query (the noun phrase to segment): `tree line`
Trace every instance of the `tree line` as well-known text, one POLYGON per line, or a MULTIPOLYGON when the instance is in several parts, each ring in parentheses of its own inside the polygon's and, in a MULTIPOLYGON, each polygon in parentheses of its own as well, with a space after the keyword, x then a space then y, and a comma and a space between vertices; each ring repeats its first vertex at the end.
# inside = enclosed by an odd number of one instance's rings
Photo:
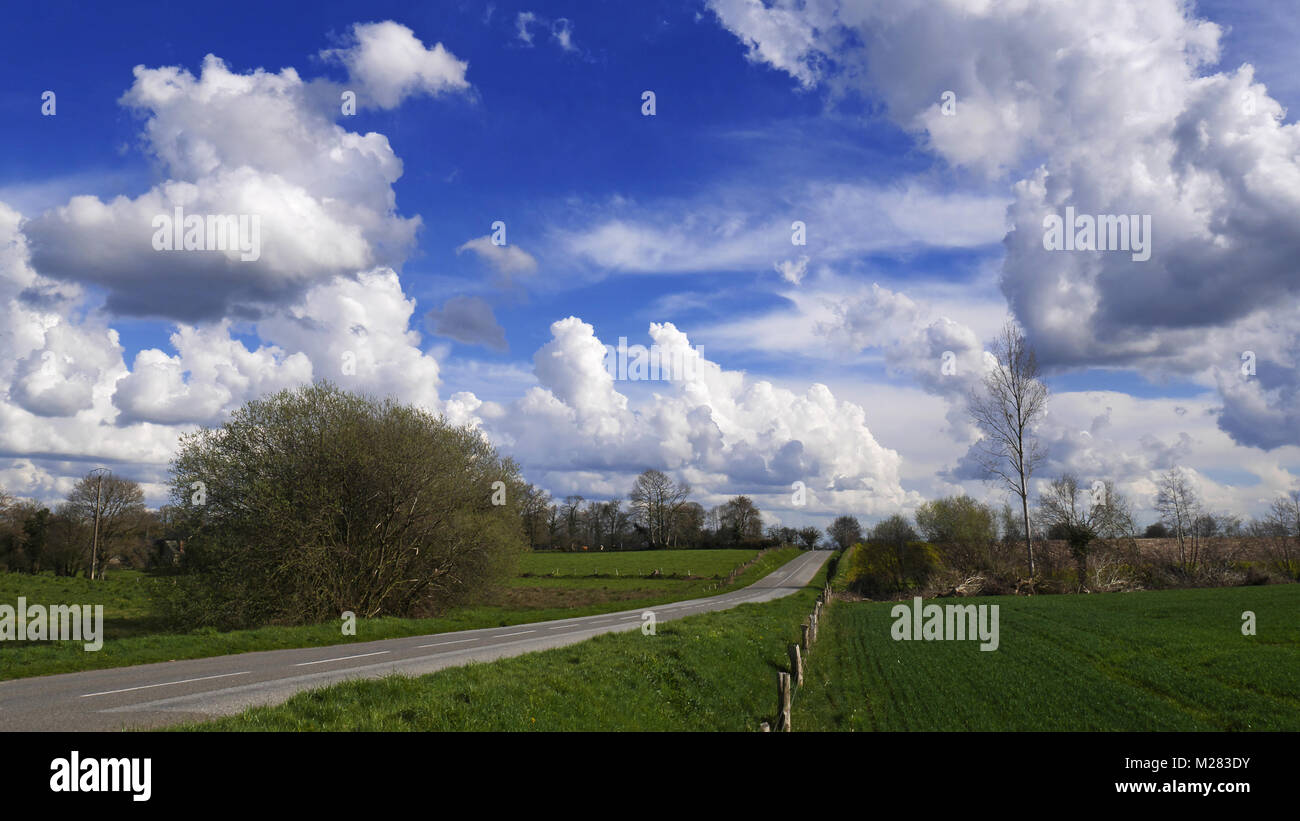
MULTIPOLYGON (((588 500, 574 494, 558 501, 524 480, 514 462, 498 453, 478 430, 400 403, 352 394, 323 381, 248 402, 220 426, 183 435, 171 465, 171 502, 158 511, 146 511, 139 483, 98 470, 80 479, 55 509, 0 495, 0 567, 11 571, 102 576, 109 565, 167 568, 171 574, 154 601, 160 615, 180 625, 230 627, 327 620, 349 611, 363 617, 430 615, 467 600, 510 573, 517 554, 528 549, 609 550, 794 545, 812 550, 824 540, 819 528, 766 527, 754 499, 741 494, 709 509, 691 498, 691 486, 653 468, 638 475, 626 499, 588 500)), ((1016 543, 1023 543, 1031 580, 1037 572, 1033 541, 1055 536, 1066 543, 1080 579, 1086 577, 1089 555, 1101 545, 1135 538, 1131 505, 1111 484, 1085 486, 1069 474, 1050 482, 1031 510, 1028 493, 1034 447, 1017 442, 1015 429, 1004 439, 1005 477, 1020 503, 997 510, 961 496, 921 505, 913 522, 897 515, 880 522, 864 537, 885 574, 904 587, 925 567, 939 563, 961 569, 1009 567, 1016 543)), ((1208 513, 1184 473, 1172 471, 1162 478, 1158 507, 1163 525, 1177 540, 1180 566, 1204 565, 1215 538, 1242 531, 1269 545, 1293 578, 1300 553, 1300 492, 1275 503, 1268 518, 1244 526, 1233 517, 1208 513)), ((864 539, 856 518, 842 515, 825 531, 826 542, 845 549, 864 539)))
POLYGON ((166 538, 169 531, 168 509, 150 510, 145 507, 142 487, 134 480, 93 471, 76 482, 63 501, 52 508, 30 500, 17 500, 0 489, 0 570, 25 573, 51 572, 57 576, 84 575, 89 578, 102 578, 108 566, 150 567, 166 561, 166 538))
POLYGON ((1300 580, 1300 490, 1274 501, 1267 515, 1244 524, 1238 516, 1209 511, 1184 471, 1174 467, 1159 478, 1156 511, 1160 519, 1139 534, 1130 500, 1110 482, 1085 483, 1069 472, 1048 482, 1026 509, 1037 555, 1033 572, 1016 546, 1026 543, 1023 513, 1008 503, 997 509, 963 494, 921 503, 912 519, 896 513, 865 532, 855 516, 839 516, 826 532, 840 548, 853 547, 851 575, 859 592, 874 597, 916 591, 951 592, 974 579, 984 593, 1052 590, 1056 592, 1253 583, 1300 580), (1140 547, 1138 538, 1171 538, 1175 545, 1154 551, 1140 547))
MULTIPOLYGON (((1037 426, 1047 412, 1048 393, 1034 352, 1016 322, 1008 321, 993 342, 988 369, 966 397, 966 414, 982 435, 972 450, 986 478, 1001 486, 1019 506, 1019 512, 1005 504, 1000 514, 1004 533, 1014 533, 1023 544, 1030 585, 1037 577, 1035 542, 1045 536, 1066 542, 1081 579, 1086 575, 1087 556, 1099 540, 1127 539, 1131 543, 1135 537, 1130 505, 1108 480, 1093 480, 1086 503, 1079 501, 1082 489, 1076 476, 1066 474, 1050 482, 1047 491, 1039 494, 1037 509, 1031 514, 1031 479, 1047 455, 1037 436, 1037 426)), ((1300 490, 1274 502, 1268 515, 1244 528, 1237 517, 1206 511, 1186 473, 1174 467, 1160 477, 1156 505, 1160 520, 1146 531, 1151 535, 1169 535, 1177 539, 1178 560, 1173 567, 1182 574, 1196 573, 1207 557, 1222 568, 1226 552, 1240 552, 1240 545, 1226 549, 1222 540, 1245 532, 1263 545, 1272 567, 1286 578, 1298 578, 1294 543, 1300 539, 1300 490), (1215 557, 1202 555, 1206 540, 1220 537, 1215 557)))
POLYGON ((773 525, 764 529, 760 510, 751 497, 741 494, 710 508, 690 499, 691 485, 677 480, 658 470, 649 468, 637 477, 627 499, 588 500, 579 495, 570 495, 556 502, 543 490, 527 484, 523 490, 522 514, 525 534, 531 549, 581 551, 746 547, 762 547, 788 543, 808 549, 816 548, 822 533, 815 526, 798 529, 773 525))

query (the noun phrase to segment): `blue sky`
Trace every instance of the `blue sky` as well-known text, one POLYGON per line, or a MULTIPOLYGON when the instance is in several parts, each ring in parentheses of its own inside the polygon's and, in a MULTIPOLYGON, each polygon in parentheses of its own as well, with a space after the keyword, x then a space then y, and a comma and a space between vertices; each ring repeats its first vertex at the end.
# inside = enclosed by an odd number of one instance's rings
MULTIPOLYGON (((400 211, 423 219, 419 247, 403 267, 409 293, 423 305, 475 286, 476 265, 453 249, 497 219, 509 218, 510 234, 524 244, 557 220, 574 218, 564 203, 574 198, 599 202, 611 196, 653 200, 695 197, 719 184, 747 189, 755 179, 791 181, 813 175, 833 178, 853 167, 855 177, 878 180, 933 164, 931 158, 909 154, 907 137, 891 125, 823 116, 824 102, 817 94, 793 93, 782 75, 745 63, 740 45, 697 4, 633 3, 613 14, 583 16, 580 4, 550 4, 544 11, 551 18, 584 19, 572 53, 548 41, 545 24, 535 24, 537 44, 530 46, 518 39, 518 16, 529 4, 435 4, 426 10, 381 3, 366 10, 370 19, 396 19, 456 45, 455 54, 472 66, 476 99, 455 98, 388 111, 361 111, 349 128, 386 134, 406 169, 394 188, 400 211), (653 119, 640 116, 640 93, 653 86, 663 111, 653 119)), ((252 2, 196 12, 183 27, 163 24, 167 37, 137 23, 152 7, 60 13, 42 5, 11 30, 11 37, 28 25, 40 38, 14 38, 3 59, 9 84, 4 103, 16 111, 46 88, 58 89, 63 119, 15 118, 0 167, 6 189, 37 187, 23 201, 41 209, 62 203, 72 194, 138 195, 158 179, 139 145, 139 120, 117 105, 136 65, 177 65, 196 73, 206 53, 219 55, 235 72, 296 66, 304 75, 342 78, 346 73, 315 58, 356 21, 355 4, 323 4, 308 14, 252 2)), ((527 303, 508 304, 501 313, 509 337, 529 351, 550 336, 528 317, 565 312, 577 276, 563 258, 539 268, 540 286, 527 303)), ((579 294, 592 322, 620 322, 629 304, 649 304, 665 287, 651 274, 579 294)), ((165 322, 121 324, 128 355, 155 344, 165 322)), ((695 287, 710 289, 726 282, 726 272, 695 287)), ((763 305, 765 294, 753 293, 754 305, 763 305)))
POLYGON ((318 3, 301 9, 243 2, 186 10, 183 19, 139 3, 92 9, 55 3, 9 9, 0 50, 0 202, 8 209, 0 298, 9 301, 0 434, 0 488, 51 500, 97 463, 141 478, 155 503, 164 501, 169 443, 196 424, 215 424, 245 400, 310 378, 354 376, 355 387, 420 403, 479 428, 555 495, 620 496, 641 467, 663 468, 690 482, 707 505, 741 492, 755 496, 773 523, 821 522, 842 511, 871 520, 941 494, 966 492, 1000 504, 1003 493, 960 469, 974 436, 960 409, 987 342, 1007 317, 1019 321, 1041 354, 1055 399, 1042 435, 1053 444, 1044 479, 1067 471, 1114 480, 1148 512, 1158 475, 1174 466, 1194 472, 1209 507, 1249 515, 1292 486, 1299 461, 1294 268, 1296 181, 1297 23, 1262 4, 1155 2, 1141 15, 1117 0, 1084 0, 1030 13, 903 4, 705 0, 687 3, 318 3), (150 209, 191 195, 213 210, 266 202, 266 258, 242 269, 210 255, 175 266, 131 237, 150 209), (1153 214, 1158 245, 1148 266, 1105 254, 1048 255, 1037 242, 1040 215, 1071 203, 1088 213, 1153 214), (694 348, 712 368, 698 384, 605 382, 585 352, 618 341, 694 348), (349 88, 360 93, 355 117, 325 103, 349 88), (1238 379, 1239 353, 1256 349, 1263 372, 1238 379), (807 507, 789 503, 793 480, 816 489, 807 507), (501 219, 511 257, 485 239, 501 219), (42 91, 57 92, 57 115, 40 116, 42 91), (337 358, 358 354, 361 373, 339 373, 337 358), (807 224, 807 245, 789 244, 793 220, 807 224), (939 372, 945 350, 960 364, 956 379, 939 372), (642 91, 656 93, 656 115, 642 115, 642 91), (945 90, 955 91, 955 117, 939 108, 945 90))

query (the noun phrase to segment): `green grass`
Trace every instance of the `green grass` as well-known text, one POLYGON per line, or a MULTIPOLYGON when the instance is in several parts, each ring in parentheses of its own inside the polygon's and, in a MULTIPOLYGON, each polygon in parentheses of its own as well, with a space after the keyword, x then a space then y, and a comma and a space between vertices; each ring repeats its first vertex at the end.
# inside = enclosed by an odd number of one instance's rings
MULTIPOLYGON (((56 577, 51 574, 0 573, 0 603, 16 606, 18 597, 25 597, 28 604, 104 604, 105 639, 110 640, 156 632, 160 628, 149 616, 148 588, 154 580, 142 572, 130 570, 109 571, 106 580, 94 581, 81 577, 56 577)), ((5 650, 23 646, 16 643, 9 648, 0 643, 0 658, 4 658, 5 650)), ((80 646, 75 641, 68 644, 80 646)))
MULTIPOLYGON (((562 585, 559 580, 517 578, 488 596, 484 604, 457 608, 440 617, 423 619, 381 618, 358 620, 356 636, 342 636, 339 623, 301 626, 273 626, 226 632, 209 630, 187 633, 165 632, 148 614, 146 589, 155 580, 137 571, 110 571, 106 580, 93 582, 83 578, 61 579, 46 575, 0 574, 0 602, 13 604, 22 595, 32 604, 105 604, 105 640, 102 650, 87 653, 80 642, 0 642, 0 680, 265 650, 322 646, 517 624, 634 609, 720 593, 753 583, 800 553, 793 548, 767 552, 728 587, 713 579, 570 579, 562 585)), ((736 551, 653 551, 665 573, 680 562, 695 563, 699 554, 737 554, 726 572, 757 555, 757 550, 736 551), (674 554, 689 554, 685 560, 674 554)), ((592 556, 552 555, 549 559, 568 558, 624 563, 632 552, 592 556)), ((726 557, 713 556, 714 568, 726 557)))
POLYGON ((835 572, 830 582, 835 591, 842 591, 848 588, 852 567, 853 555, 859 548, 860 544, 854 544, 840 553, 838 558, 835 572))
POLYGON ((567 577, 608 576, 646 576, 657 570, 668 576, 699 576, 723 578, 736 567, 754 557, 758 551, 742 549, 723 549, 719 550, 678 550, 562 553, 558 552, 534 552, 521 556, 519 574, 550 575, 558 571, 558 575, 567 577))
POLYGON ((892 603, 835 602, 826 614, 808 670, 808 682, 797 694, 792 723, 796 730, 1048 731, 1257 730, 1298 730, 1300 720, 1300 585, 1158 591, 1122 594, 948 599, 936 603, 999 604, 1000 644, 996 651, 981 651, 973 641, 893 641, 890 634, 892 603), (1241 614, 1248 609, 1257 615, 1257 636, 1243 637, 1241 614))
POLYGON ((810 611, 825 578, 824 569, 809 587, 783 599, 661 623, 654 637, 637 631, 602 635, 572 646, 440 671, 426 676, 353 681, 299 694, 279 706, 252 708, 236 716, 174 729, 221 731, 756 731, 760 722, 773 720, 776 704, 776 672, 788 670, 787 645, 798 640, 800 624, 810 611))

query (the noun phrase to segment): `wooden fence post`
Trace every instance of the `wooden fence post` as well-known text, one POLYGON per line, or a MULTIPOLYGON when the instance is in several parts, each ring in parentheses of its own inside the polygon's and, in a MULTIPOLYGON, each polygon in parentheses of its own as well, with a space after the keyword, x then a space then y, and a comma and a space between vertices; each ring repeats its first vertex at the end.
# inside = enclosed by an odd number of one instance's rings
POLYGON ((798 644, 789 644, 788 651, 791 667, 791 672, 794 687, 800 686, 803 680, 802 667, 802 658, 798 644))
POLYGON ((779 709, 776 730, 780 732, 791 732, 791 705, 792 691, 790 674, 778 671, 778 705, 779 709))
POLYGON ((810 623, 806 621, 801 625, 802 635, 802 648, 805 653, 806 654, 810 647, 810 623))

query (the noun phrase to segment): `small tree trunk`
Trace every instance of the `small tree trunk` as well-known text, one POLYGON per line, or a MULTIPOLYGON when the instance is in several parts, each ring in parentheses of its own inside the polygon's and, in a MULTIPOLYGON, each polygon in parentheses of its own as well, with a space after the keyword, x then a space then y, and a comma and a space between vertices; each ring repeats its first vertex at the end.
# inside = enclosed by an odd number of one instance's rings
MULTIPOLYGON (((1028 513, 1027 504, 1027 494, 1021 495, 1022 501, 1022 509, 1025 528, 1025 536, 1029 566, 1029 574, 1032 579, 1035 573, 1034 559, 1032 545, 1032 535, 1028 513)), ((1023 472, 1021 475, 1021 487, 1025 487, 1023 472)))

